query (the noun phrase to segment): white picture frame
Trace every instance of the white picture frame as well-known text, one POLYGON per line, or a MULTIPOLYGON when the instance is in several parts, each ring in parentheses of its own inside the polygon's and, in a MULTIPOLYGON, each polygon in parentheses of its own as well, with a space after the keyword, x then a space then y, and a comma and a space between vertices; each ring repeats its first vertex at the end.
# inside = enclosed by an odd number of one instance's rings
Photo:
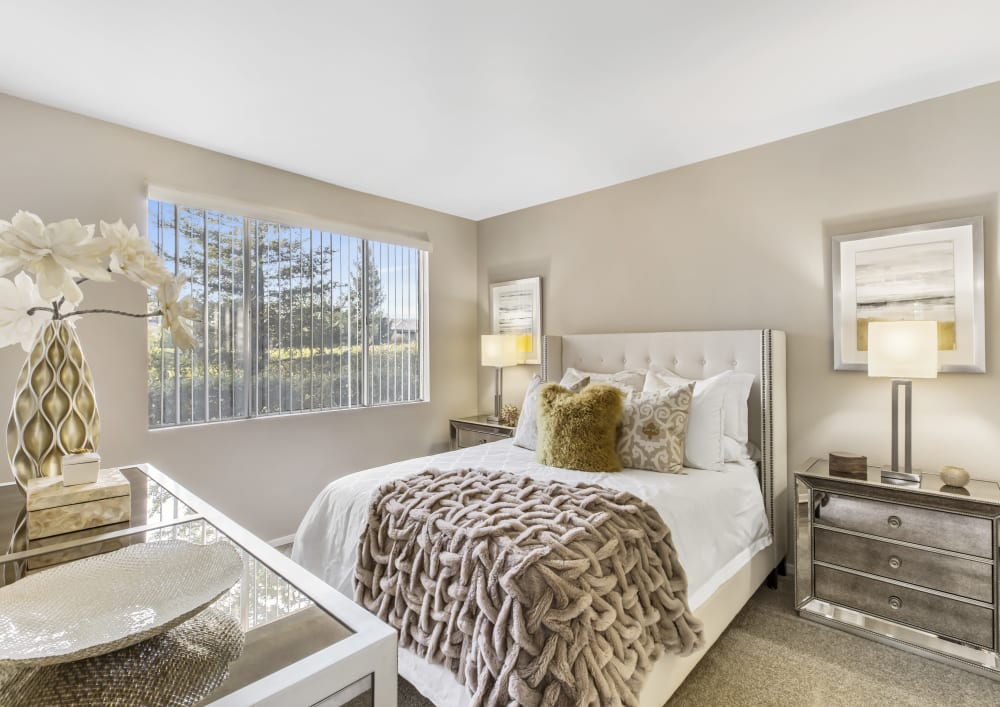
POLYGON ((524 364, 541 364, 542 323, 541 316, 541 277, 534 277, 490 284, 491 334, 531 335, 530 350, 522 353, 524 364))
POLYGON ((838 236, 832 239, 834 370, 867 371, 867 323, 871 321, 912 320, 935 320, 939 322, 939 359, 941 372, 986 372, 983 254, 983 218, 977 216, 939 222, 838 236))

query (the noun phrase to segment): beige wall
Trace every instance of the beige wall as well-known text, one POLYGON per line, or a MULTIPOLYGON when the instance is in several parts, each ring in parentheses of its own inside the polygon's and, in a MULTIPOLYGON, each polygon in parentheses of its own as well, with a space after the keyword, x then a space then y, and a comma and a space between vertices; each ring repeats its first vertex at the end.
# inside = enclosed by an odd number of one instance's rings
MULTIPOLYGON (((241 421, 149 432, 146 423, 145 326, 142 321, 97 316, 81 321, 78 330, 96 380, 103 432, 101 455, 111 464, 149 460, 262 537, 273 538, 293 532, 312 498, 332 478, 367 467, 444 449, 448 441, 447 417, 468 414, 476 404, 476 224, 470 221, 345 189, 264 166, 9 97, 0 95, 0 218, 9 219, 18 208, 34 211, 47 221, 76 217, 85 223, 121 218, 145 228, 145 186, 148 182, 322 216, 340 222, 426 233, 435 248, 430 257, 430 403, 241 421)), ((87 305, 127 304, 139 312, 144 306, 144 291, 130 284, 110 285, 84 285, 87 305)), ((0 401, 7 406, 24 354, 18 346, 0 350, 0 401)), ((0 483, 10 476, 2 464, 0 483)), ((1 409, 5 425, 9 408, 1 409)))
MULTIPOLYGON (((988 318, 997 306, 997 192, 1000 187, 1000 84, 994 84, 478 223, 478 280, 476 223, 345 189, 132 130, 0 95, 0 219, 23 207, 49 220, 75 216, 86 222, 119 218, 144 223, 144 184, 152 182, 365 225, 427 233, 435 248, 430 265, 431 403, 244 421, 151 432, 145 426, 144 324, 129 319, 92 317, 81 324, 80 335, 97 380, 104 432, 101 451, 111 464, 150 459, 264 538, 290 534, 311 499, 329 479, 362 468, 445 448, 448 416, 466 414, 478 408, 491 409, 492 371, 477 368, 476 328, 488 329, 488 283, 541 274, 545 331, 551 333, 774 327, 789 333, 789 450, 792 463, 835 449, 858 451, 880 461, 888 457, 889 383, 832 370, 830 235, 974 214, 985 216, 988 350, 988 375, 948 374, 935 381, 915 381, 915 459, 925 469, 949 463, 967 465, 977 477, 1000 479, 997 399, 997 340, 988 318)), ((86 288, 88 303, 144 306, 141 289, 126 284, 86 288)), ((9 400, 23 352, 11 347, 0 351, 0 401, 9 400)), ((518 401, 531 368, 521 366, 505 375, 507 401, 518 401)))
MULTIPOLYGON (((773 327, 788 332, 789 448, 791 464, 835 450, 855 451, 883 463, 889 456, 890 385, 861 373, 833 371, 830 257, 832 235, 976 214, 984 215, 988 374, 944 374, 936 380, 914 382, 914 455, 916 464, 932 470, 946 463, 967 466, 975 476, 1000 480, 1000 341, 991 320, 1000 309, 997 281, 997 193, 1000 188, 1000 84, 994 84, 488 220, 479 224, 479 325, 484 333, 489 326, 488 283, 541 274, 545 333, 568 333, 773 327)), ((529 370, 525 367, 506 372, 506 396, 519 401, 529 370)), ((485 369, 480 374, 479 408, 490 409, 492 377, 485 369)))

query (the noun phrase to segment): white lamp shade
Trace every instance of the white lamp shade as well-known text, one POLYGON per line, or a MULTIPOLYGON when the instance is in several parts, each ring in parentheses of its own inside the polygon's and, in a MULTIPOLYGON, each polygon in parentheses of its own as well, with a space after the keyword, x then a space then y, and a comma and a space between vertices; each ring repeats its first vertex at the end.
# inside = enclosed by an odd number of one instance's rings
POLYGON ((938 329, 936 321, 896 321, 892 322, 871 322, 868 328, 868 376, 873 377, 884 377, 905 379, 926 378, 936 378, 938 371, 938 329))
POLYGON ((520 359, 518 351, 518 337, 514 335, 481 335, 481 362, 483 366, 505 367, 517 365, 520 359))

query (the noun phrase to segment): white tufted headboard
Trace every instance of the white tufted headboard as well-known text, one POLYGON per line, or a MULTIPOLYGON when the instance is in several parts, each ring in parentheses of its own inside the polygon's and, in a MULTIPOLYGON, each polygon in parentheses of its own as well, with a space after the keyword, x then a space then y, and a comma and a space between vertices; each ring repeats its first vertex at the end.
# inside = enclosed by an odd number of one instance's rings
POLYGON ((729 369, 754 373, 755 381, 749 398, 749 438, 761 451, 761 487, 773 535, 774 567, 785 558, 788 546, 787 433, 785 374, 785 334, 779 330, 757 330, 666 332, 620 334, 586 334, 543 337, 542 358, 542 378, 547 381, 558 381, 567 367, 594 372, 614 372, 657 365, 667 368, 682 376, 694 379, 707 378, 729 369))

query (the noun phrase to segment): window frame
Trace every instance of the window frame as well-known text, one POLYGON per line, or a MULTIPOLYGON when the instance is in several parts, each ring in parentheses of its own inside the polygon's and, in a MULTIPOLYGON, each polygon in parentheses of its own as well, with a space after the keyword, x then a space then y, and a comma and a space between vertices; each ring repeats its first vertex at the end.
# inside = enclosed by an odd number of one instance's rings
MULTIPOLYGON (((243 292, 238 314, 243 333, 240 343, 243 360, 242 370, 244 378, 242 400, 234 399, 233 414, 227 417, 210 418, 206 402, 206 419, 153 423, 147 411, 147 429, 152 432, 185 427, 296 415, 343 412, 371 408, 430 403, 429 292, 430 244, 411 235, 351 226, 285 211, 267 210, 231 200, 196 196, 184 198, 186 193, 150 187, 146 200, 145 237, 149 239, 150 202, 168 203, 175 209, 187 208, 201 210, 206 221, 210 211, 242 220, 241 261, 243 292), (269 223, 282 228, 307 229, 329 235, 356 239, 361 245, 362 280, 366 285, 362 290, 361 310, 367 314, 369 250, 372 244, 403 247, 415 250, 418 302, 416 306, 419 383, 418 396, 413 400, 372 402, 373 379, 369 377, 372 343, 363 347, 361 401, 345 405, 259 412, 259 316, 255 279, 260 263, 250 226, 252 221, 269 223)), ((203 321, 202 335, 207 328, 209 303, 207 293, 200 304, 203 321)), ((180 395, 180 378, 176 376, 179 357, 174 349, 175 397, 180 395)), ((368 342, 369 322, 367 315, 362 321, 361 340, 368 342)), ((146 402, 148 411, 151 392, 151 378, 146 374, 146 402)), ((147 372, 150 364, 150 341, 147 324, 146 345, 147 372)), ((178 250, 179 235, 175 224, 174 258, 181 259, 178 250)), ((206 395, 210 382, 206 365, 205 381, 206 395)), ((180 407, 177 403, 174 417, 179 417, 180 407)), ((206 344, 204 354, 207 362, 209 349, 206 344)), ((162 317, 155 318, 162 328, 162 317)), ((242 368, 234 366, 234 373, 242 368)))

